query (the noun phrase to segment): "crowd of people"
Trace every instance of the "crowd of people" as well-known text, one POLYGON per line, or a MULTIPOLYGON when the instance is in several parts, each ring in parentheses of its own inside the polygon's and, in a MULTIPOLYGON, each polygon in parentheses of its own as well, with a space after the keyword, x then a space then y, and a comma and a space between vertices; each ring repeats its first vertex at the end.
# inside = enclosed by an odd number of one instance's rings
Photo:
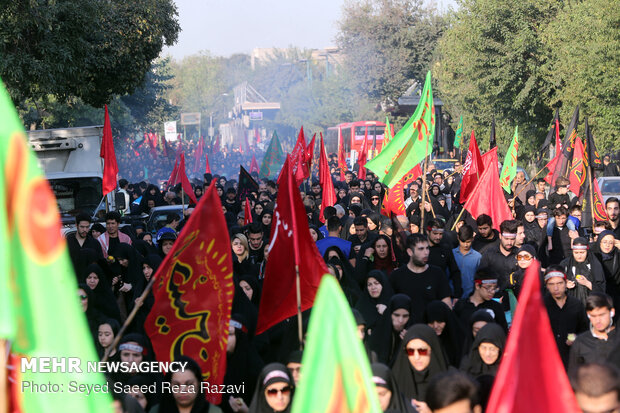
MULTIPOLYGON (((515 217, 499 223, 484 213, 473 220, 458 201, 463 166, 457 161, 454 171, 437 171, 431 161, 422 176, 410 184, 403 195, 407 215, 390 217, 380 214, 386 188, 369 172, 366 180, 357 180, 354 171, 347 171, 342 182, 336 165, 332 169, 337 196, 337 204, 321 208, 322 188, 317 179, 300 187, 311 235, 332 276, 337 279, 353 313, 370 362, 382 410, 388 412, 484 412, 511 326, 511 296, 518 302, 526 269, 538 259, 545 304, 561 359, 570 375, 573 388, 583 411, 620 411, 620 338, 615 327, 615 309, 620 303, 620 201, 612 196, 605 203, 608 220, 594 222, 591 229, 583 226, 580 199, 568 190, 569 181, 560 177, 552 188, 542 178, 529 183, 519 172, 507 197, 515 217)), ((246 384, 242 392, 225 395, 220 406, 209 405, 200 391, 192 395, 144 393, 136 386, 130 397, 116 396, 126 412, 289 412, 303 361, 296 316, 257 335, 255 331, 269 247, 273 213, 278 190, 276 181, 257 178, 258 189, 248 197, 253 223, 245 225, 246 200, 237 197, 238 182, 221 175, 205 174, 200 185, 193 186, 198 200, 210 184, 215 182, 229 230, 235 290, 227 348, 227 368, 224 384, 246 384)), ((137 171, 120 180, 119 187, 129 200, 126 211, 107 213, 104 226, 81 214, 76 217, 77 234, 69 236, 68 244, 79 285, 78 293, 100 356, 133 363, 155 358, 143 325, 153 303, 152 295, 140 300, 144 288, 172 247, 194 206, 189 205, 183 218, 171 213, 157 233, 149 233, 139 217, 157 206, 186 203, 178 186, 162 192, 157 185, 149 184, 137 171), (133 306, 139 306, 138 314, 115 349, 110 346, 133 306)), ((189 359, 190 370, 161 377, 151 374, 115 374, 108 379, 131 386, 157 382, 199 383, 201 375, 199 364, 189 359)), ((304 332, 312 310, 303 313, 304 332)), ((233 154, 226 164, 240 159, 233 154)))

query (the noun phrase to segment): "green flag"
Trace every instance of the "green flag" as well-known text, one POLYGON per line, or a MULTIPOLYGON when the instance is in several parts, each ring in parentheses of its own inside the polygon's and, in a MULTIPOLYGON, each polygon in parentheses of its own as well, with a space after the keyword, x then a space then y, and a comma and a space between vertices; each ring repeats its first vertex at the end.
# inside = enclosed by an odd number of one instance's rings
POLYGON ((454 145, 454 148, 460 148, 462 140, 463 130, 463 118, 461 115, 459 121, 455 135, 454 145))
POLYGON ((431 87, 431 71, 426 74, 426 79, 419 103, 413 115, 394 137, 387 146, 383 148, 380 154, 368 162, 365 167, 373 171, 382 183, 391 188, 414 166, 422 161, 433 148, 433 142, 435 127, 435 112, 431 87))
POLYGON ((343 413, 381 413, 378 397, 372 379, 372 375, 366 353, 357 332, 356 326, 351 310, 337 281, 331 275, 325 275, 322 279, 312 311, 308 334, 307 346, 303 353, 301 379, 293 401, 292 413, 338 412, 343 413))
POLYGON ((82 311, 73 269, 68 256, 65 240, 61 233, 61 226, 56 199, 47 181, 41 173, 36 160, 27 143, 22 124, 6 91, 0 81, 0 206, 0 317, 0 338, 9 340, 15 359, 16 379, 11 393, 17 395, 12 401, 16 406, 16 412, 112 412, 112 398, 102 388, 87 395, 78 391, 72 391, 72 384, 93 386, 106 384, 102 373, 87 372, 88 362, 98 362, 93 339, 82 311), (21 364, 27 359, 36 365, 40 357, 52 357, 61 362, 73 361, 81 372, 64 365, 67 372, 33 370, 31 366, 21 364), (37 392, 33 386, 43 384, 47 390, 37 392))
POLYGON ((271 179, 275 178, 284 162, 285 157, 278 138, 276 131, 274 130, 272 138, 267 150, 262 161, 258 177, 271 179))
POLYGON ((505 157, 500 178, 500 185, 506 192, 510 192, 510 186, 516 174, 518 149, 518 126, 516 126, 513 138, 510 146, 505 156, 505 157))

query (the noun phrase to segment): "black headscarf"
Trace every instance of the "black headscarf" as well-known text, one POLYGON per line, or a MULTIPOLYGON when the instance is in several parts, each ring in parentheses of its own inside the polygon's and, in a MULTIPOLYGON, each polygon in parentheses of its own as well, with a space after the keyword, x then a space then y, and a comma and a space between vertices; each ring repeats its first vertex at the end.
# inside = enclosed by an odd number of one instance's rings
POLYGON ((366 322, 367 328, 373 330, 377 322, 381 315, 378 313, 377 306, 378 304, 382 304, 388 306, 390 300, 394 293, 388 278, 385 273, 379 270, 371 270, 364 279, 364 289, 355 307, 361 314, 366 322), (376 279, 382 286, 381 292, 378 298, 372 298, 368 292, 367 283, 370 278, 376 279))
POLYGON ((495 323, 489 323, 480 329, 477 334, 470 351, 469 357, 463 359, 461 369, 475 378, 484 375, 488 375, 495 376, 499 367, 502 358, 506 340, 506 336, 502 327, 495 323), (491 366, 483 362, 478 349, 481 343, 490 343, 499 348, 499 355, 497 360, 491 366))
POLYGON ((255 275, 243 275, 239 277, 238 285, 242 281, 248 283, 252 290, 252 294, 251 303, 258 309, 260 305, 261 288, 257 279, 255 275))
MULTIPOLYGON (((196 398, 192 408, 191 413, 207 413, 209 410, 209 404, 206 400, 200 384, 202 381, 202 372, 200 367, 196 361, 189 357, 185 356, 181 356, 174 361, 187 362, 186 370, 190 370, 193 373, 197 380, 198 384, 196 391, 196 398)), ((175 413, 179 412, 174 396, 173 392, 164 392, 161 398, 161 400, 158 412, 175 413)), ((170 372, 165 375, 165 381, 170 382, 174 373, 170 372)))
MULTIPOLYGON (((589 249, 584 262, 577 262, 572 254, 561 262, 560 265, 563 266, 567 275, 567 281, 575 281, 575 287, 568 289, 568 294, 580 300, 585 306, 587 297, 593 292, 598 292, 605 293, 606 289, 605 277, 601 263, 599 261, 589 249), (579 284, 576 280, 577 275, 583 276, 592 283, 592 291, 583 285, 579 284)), ((573 248, 578 245, 588 246, 590 244, 583 238, 580 237, 573 240, 573 248)))
POLYGON ((405 413, 415 413, 416 411, 412 404, 406 400, 402 394, 390 368, 384 364, 380 363, 373 363, 371 367, 374 385, 378 387, 384 387, 392 393, 390 401, 386 411, 405 413))
POLYGON ((378 361, 388 365, 392 365, 401 343, 400 332, 396 332, 393 328, 392 317, 392 313, 399 309, 405 309, 409 311, 410 317, 408 323, 404 326, 405 329, 414 323, 411 298, 404 294, 394 294, 391 299, 388 307, 377 321, 376 326, 370 337, 370 344, 371 350, 377 354, 378 361))
POLYGON ((280 382, 288 384, 292 389, 290 402, 287 407, 283 412, 286 413, 290 412, 292 407, 294 391, 294 382, 286 366, 280 363, 271 363, 264 367, 259 376, 255 391, 249 409, 249 413, 273 413, 273 409, 269 405, 265 396, 265 390, 270 384, 280 382))
POLYGON ((90 264, 85 270, 81 282, 86 283, 86 279, 91 273, 95 273, 99 279, 97 286, 92 291, 92 301, 89 301, 89 307, 91 306, 104 316, 110 318, 114 319, 120 322, 121 318, 119 309, 115 298, 111 288, 111 282, 105 274, 102 268, 96 264, 90 264))
POLYGON ((460 363, 462 352, 462 346, 464 335, 460 326, 459 321, 447 304, 439 300, 434 300, 427 305, 424 317, 424 322, 428 324, 437 321, 446 323, 441 335, 439 337, 445 357, 449 364, 456 367, 460 363))
POLYGON ((595 256, 599 259, 602 265, 606 280, 606 289, 608 294, 614 299, 614 303, 618 302, 618 297, 620 297, 620 251, 614 246, 609 253, 603 253, 600 247, 601 241, 606 236, 611 236, 615 242, 615 235, 612 231, 606 230, 601 232, 598 236, 596 244, 596 251, 595 256))
POLYGON ((436 375, 447 370, 448 365, 444 357, 440 342, 434 330, 426 324, 416 324, 409 328, 403 339, 396 357, 393 369, 394 375, 400 386, 403 393, 408 400, 415 399, 419 401, 425 401, 427 386, 431 379, 436 375), (427 343, 431 350, 430 362, 427 368, 421 372, 414 369, 409 360, 406 351, 407 344, 414 339, 419 339, 427 343))

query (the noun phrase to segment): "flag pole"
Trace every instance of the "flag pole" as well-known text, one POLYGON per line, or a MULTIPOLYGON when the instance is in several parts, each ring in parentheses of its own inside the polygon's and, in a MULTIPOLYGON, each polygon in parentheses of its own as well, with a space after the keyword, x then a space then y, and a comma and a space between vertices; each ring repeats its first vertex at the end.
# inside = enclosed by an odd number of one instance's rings
POLYGON ((300 279, 299 266, 296 262, 295 266, 296 274, 296 288, 297 310, 298 332, 299 344, 300 350, 303 350, 303 334, 302 321, 301 302, 300 279))
POLYGON ((593 200, 593 190, 594 192, 592 175, 593 173, 593 168, 591 168, 588 164, 587 169, 590 191, 590 205, 592 224, 592 229, 594 229, 595 221, 596 223, 595 216, 593 200))
POLYGON ((8 360, 10 353, 9 354, 8 341, 5 339, 0 339, 0 394, 4 396, 0 400, 0 413, 8 413, 8 399, 9 401, 8 380, 7 376, 8 374, 8 360))
POLYGON ((514 199, 515 199, 527 188, 529 184, 531 184, 536 177, 543 171, 546 169, 546 166, 545 166, 536 173, 517 193, 513 199, 513 208, 512 208, 514 211, 514 203, 515 205, 514 199))
MULTIPOLYGON (((426 183, 426 178, 428 163, 428 151, 429 141, 430 137, 427 137, 426 142, 426 147, 425 156, 424 163, 425 161, 424 168, 422 175, 423 179, 422 198, 421 222, 422 231, 425 233, 424 229, 425 227, 424 217, 425 213, 425 206, 424 201, 425 203, 426 183)), ((432 209, 432 203, 431 205, 431 211, 432 209)), ((430 198, 429 201, 430 204, 430 198)), ((434 216, 434 211, 433 214, 434 216)))
POLYGON ((460 219, 463 214, 465 210, 464 206, 463 206, 454 223, 451 229, 451 231, 454 231, 455 228, 460 219))
POLYGON ((426 196, 429 201, 429 202, 431 209, 431 213, 432 211, 433 218, 436 218, 436 213, 435 215, 434 209, 430 200, 430 195, 428 193, 428 187, 426 190, 426 196))
MULTIPOLYGON (((301 301, 300 275, 299 271, 300 253, 297 238, 293 235, 293 241, 296 277, 296 290, 297 310, 298 330, 298 334, 300 350, 303 350, 303 331, 302 324, 301 301)), ((296 233, 298 230, 296 216, 294 208, 293 195, 295 185, 293 184, 295 177, 290 175, 288 180, 289 190, 289 207, 292 212, 292 219, 293 233, 296 233)))
POLYGON ((138 311, 142 305, 147 296, 150 292, 155 280, 154 273, 149 282, 146 286, 145 289, 141 295, 136 301, 137 301, 134 306, 118 333, 117 333, 113 342, 106 350, 104 356, 101 361, 106 362, 109 357, 109 351, 117 346, 121 339, 124 333, 135 317, 138 311))

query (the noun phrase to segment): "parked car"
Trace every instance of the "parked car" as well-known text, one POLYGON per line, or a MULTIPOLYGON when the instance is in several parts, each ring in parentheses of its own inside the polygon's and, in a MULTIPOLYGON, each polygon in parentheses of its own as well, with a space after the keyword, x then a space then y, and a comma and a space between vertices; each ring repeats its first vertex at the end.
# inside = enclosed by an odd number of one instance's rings
POLYGON ((611 177, 601 177, 597 179, 601 193, 603 197, 603 204, 609 198, 613 197, 620 198, 620 177, 616 176, 611 177))
MULTIPOLYGON (((161 206, 152 208, 146 225, 146 231, 153 234, 156 234, 158 230, 166 225, 166 221, 168 214, 173 213, 177 214, 177 215, 181 221, 183 218, 183 205, 168 205, 166 206, 161 206)), ((187 204, 184 208, 187 209, 187 204)))

